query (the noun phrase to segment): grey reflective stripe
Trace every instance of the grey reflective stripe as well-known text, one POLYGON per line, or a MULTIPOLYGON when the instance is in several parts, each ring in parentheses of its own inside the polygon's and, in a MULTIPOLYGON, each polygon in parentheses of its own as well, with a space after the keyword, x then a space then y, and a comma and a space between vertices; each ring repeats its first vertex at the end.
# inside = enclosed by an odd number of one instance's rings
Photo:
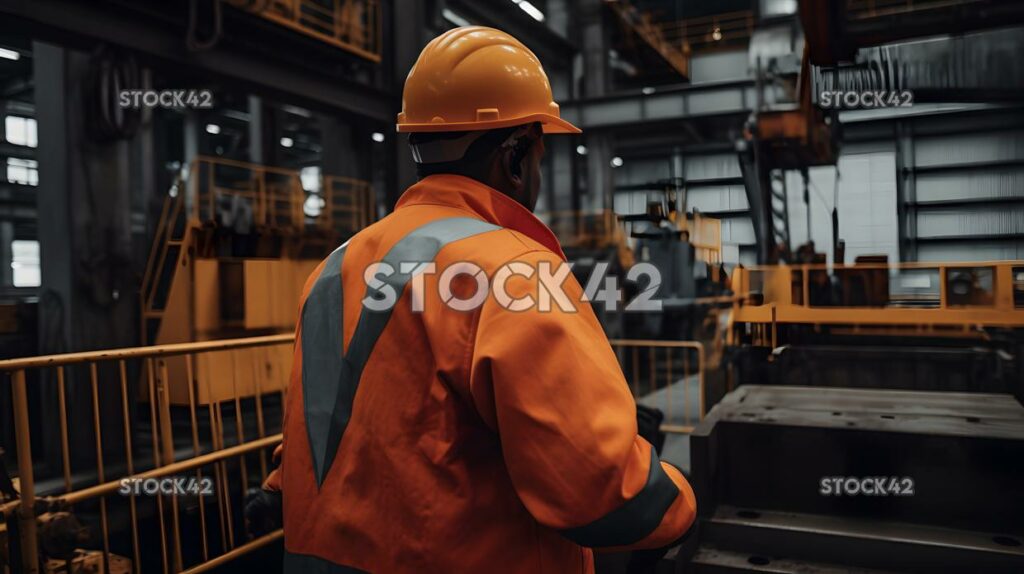
POLYGON ((352 567, 340 565, 315 556, 292 553, 285 550, 284 555, 283 566, 282 570, 283 574, 368 574, 364 571, 352 567))
MULTIPOLYGON (((338 366, 334 361, 334 353, 340 353, 341 345, 336 339, 324 338, 311 341, 311 347, 306 346, 305 322, 315 314, 326 316, 326 321, 335 322, 332 327, 334 335, 340 339, 343 325, 341 312, 335 313, 328 307, 322 309, 307 299, 303 314, 303 390, 307 389, 307 377, 317 387, 316 397, 325 399, 322 404, 313 406, 306 403, 307 426, 313 451, 317 483, 321 485, 330 468, 350 417, 356 391, 364 368, 376 343, 390 319, 393 307, 382 311, 374 311, 363 307, 354 334, 338 366), (314 429, 308 422, 311 409, 330 409, 327 428, 322 427, 322 419, 318 418, 317 437, 313 436, 314 429), (315 360, 307 362, 307 348, 309 353, 330 357, 328 361, 315 360), (331 368, 321 370, 325 365, 331 368)), ((401 271, 401 263, 428 263, 434 261, 440 249, 449 243, 501 228, 487 222, 471 218, 449 218, 432 221, 412 231, 393 246, 380 262, 390 265, 396 272, 382 280, 394 289, 399 298, 413 275, 401 271)), ((368 286, 366 297, 380 298, 381 292, 368 286)), ((338 294, 340 310, 341 288, 336 286, 326 291, 338 294)), ((318 323, 324 319, 319 316, 314 319, 318 323)), ((314 287, 319 286, 322 276, 314 287)))
POLYGON ((638 494, 618 508, 589 524, 562 531, 562 535, 582 546, 591 547, 618 546, 632 544, 641 540, 649 535, 658 527, 666 513, 679 494, 678 488, 664 470, 653 447, 651 453, 651 464, 646 485, 638 494))
POLYGON ((305 301, 301 317, 302 371, 302 385, 305 421, 318 485, 326 473, 324 465, 328 432, 332 415, 332 407, 341 379, 343 364, 343 341, 340 327, 343 323, 342 292, 340 272, 347 243, 331 253, 305 301))

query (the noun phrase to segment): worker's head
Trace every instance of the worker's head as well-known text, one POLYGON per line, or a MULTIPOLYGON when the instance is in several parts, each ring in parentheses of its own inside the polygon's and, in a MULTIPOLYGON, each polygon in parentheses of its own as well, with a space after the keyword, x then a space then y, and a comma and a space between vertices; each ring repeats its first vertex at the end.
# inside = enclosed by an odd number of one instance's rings
POLYGON ((454 173, 474 178, 512 197, 530 209, 534 207, 539 193, 540 162, 544 152, 543 133, 580 133, 579 129, 559 117, 559 105, 553 101, 550 85, 542 66, 533 53, 516 39, 501 31, 484 27, 463 27, 451 30, 434 39, 423 50, 408 76, 403 93, 403 110, 398 116, 397 130, 410 133, 410 144, 420 177, 441 173, 454 173))

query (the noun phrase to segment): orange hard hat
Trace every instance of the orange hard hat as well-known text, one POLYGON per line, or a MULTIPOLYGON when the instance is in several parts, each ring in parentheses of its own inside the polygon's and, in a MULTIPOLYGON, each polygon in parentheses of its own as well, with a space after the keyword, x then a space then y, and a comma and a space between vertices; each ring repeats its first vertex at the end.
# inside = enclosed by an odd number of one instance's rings
POLYGON ((581 133, 580 129, 560 117, 558 104, 554 102, 549 81, 539 60, 527 47, 507 33, 488 27, 470 26, 456 28, 437 37, 424 48, 409 74, 404 87, 402 111, 397 118, 397 132, 432 132, 489 130, 540 121, 545 133, 581 133))

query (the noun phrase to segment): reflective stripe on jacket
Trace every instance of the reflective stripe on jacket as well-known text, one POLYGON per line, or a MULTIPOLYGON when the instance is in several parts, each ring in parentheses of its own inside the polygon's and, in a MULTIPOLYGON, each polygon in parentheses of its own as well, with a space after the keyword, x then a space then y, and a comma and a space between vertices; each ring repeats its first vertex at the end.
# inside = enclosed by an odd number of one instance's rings
MULTIPOLYGON (((312 274, 304 290, 286 410, 280 482, 283 490, 286 572, 457 572, 592 573, 592 547, 654 548, 680 538, 695 518, 695 500, 691 488, 675 468, 659 461, 650 444, 637 435, 635 403, 612 350, 589 304, 580 305, 581 288, 570 274, 563 284, 577 311, 507 310, 491 295, 475 310, 461 311, 446 307, 438 297, 438 275, 453 262, 473 262, 491 276, 507 262, 557 266, 565 260, 556 238, 542 222, 513 200, 470 178, 439 174, 422 179, 401 197, 395 212, 361 232, 329 256, 312 274), (400 296, 391 309, 376 311, 363 306, 364 298, 381 299, 387 286, 368 287, 363 272, 375 262, 390 262, 398 272, 381 279, 400 296), (412 311, 413 278, 399 267, 401 262, 434 262, 437 272, 423 275, 423 311, 412 311)), ((538 274, 512 276, 505 285, 512 298, 538 293, 538 274)))

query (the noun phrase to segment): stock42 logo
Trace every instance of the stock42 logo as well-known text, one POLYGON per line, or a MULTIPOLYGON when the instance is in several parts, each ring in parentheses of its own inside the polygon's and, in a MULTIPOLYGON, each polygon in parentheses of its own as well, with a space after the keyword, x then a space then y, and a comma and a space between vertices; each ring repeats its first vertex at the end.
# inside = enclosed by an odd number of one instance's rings
POLYGON ((874 90, 854 91, 830 90, 820 92, 818 99, 819 106, 824 109, 866 109, 912 107, 914 101, 913 91, 908 90, 874 90))

